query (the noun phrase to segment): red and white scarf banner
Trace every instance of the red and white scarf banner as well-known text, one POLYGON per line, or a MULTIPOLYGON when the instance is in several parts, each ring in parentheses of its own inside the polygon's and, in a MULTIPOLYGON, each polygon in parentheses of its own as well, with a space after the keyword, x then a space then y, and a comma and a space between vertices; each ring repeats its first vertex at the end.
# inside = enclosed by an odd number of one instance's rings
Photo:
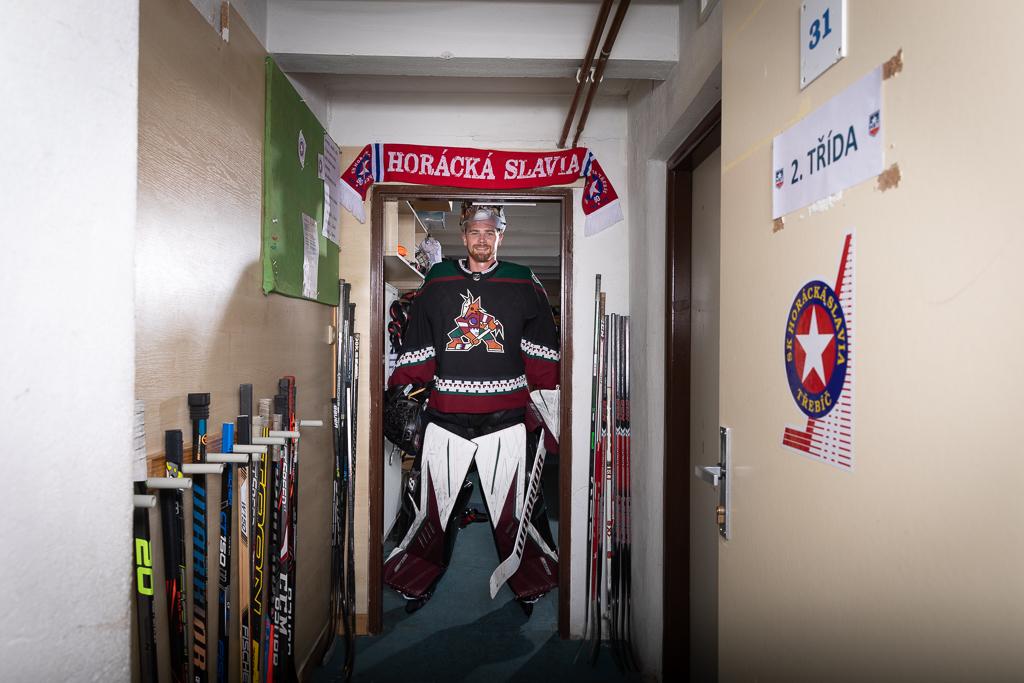
POLYGON ((580 177, 585 178, 582 205, 585 216, 584 235, 592 235, 622 220, 623 214, 618 196, 600 165, 588 149, 580 147, 564 150, 538 152, 490 150, 467 148, 375 143, 366 146, 341 176, 341 204, 361 222, 365 222, 364 202, 368 189, 376 182, 396 182, 464 188, 501 190, 531 188, 570 184, 580 177))

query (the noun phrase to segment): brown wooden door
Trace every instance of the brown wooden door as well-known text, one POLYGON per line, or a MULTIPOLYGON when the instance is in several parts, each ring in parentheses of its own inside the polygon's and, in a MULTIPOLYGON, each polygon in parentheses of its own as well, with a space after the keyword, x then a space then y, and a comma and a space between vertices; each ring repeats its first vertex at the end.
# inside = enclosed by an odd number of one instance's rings
POLYGON ((663 603, 663 679, 684 678, 691 680, 715 680, 717 672, 717 529, 714 520, 714 495, 708 485, 693 478, 694 464, 708 465, 717 463, 718 359, 718 224, 720 188, 720 107, 715 107, 669 162, 667 188, 666 256, 667 260, 666 375, 663 603))

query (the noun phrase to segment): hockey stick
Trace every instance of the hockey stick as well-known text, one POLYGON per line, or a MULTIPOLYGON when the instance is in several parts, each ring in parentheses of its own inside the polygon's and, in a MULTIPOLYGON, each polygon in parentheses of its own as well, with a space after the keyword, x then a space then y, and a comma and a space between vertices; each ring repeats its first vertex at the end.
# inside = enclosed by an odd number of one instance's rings
POLYGON ((347 318, 349 286, 341 278, 338 282, 339 304, 335 309, 335 333, 333 358, 334 384, 332 402, 332 440, 334 464, 332 490, 331 563, 329 606, 331 642, 321 661, 322 666, 327 664, 333 656, 340 622, 343 629, 347 627, 344 617, 344 580, 343 529, 345 452, 347 440, 345 436, 344 377, 345 357, 349 323, 347 318))
POLYGON ((608 518, 606 522, 606 534, 608 569, 608 590, 609 638, 615 662, 621 673, 623 669, 619 638, 618 620, 619 616, 619 572, 618 533, 619 515, 618 511, 619 489, 618 462, 620 455, 619 430, 618 381, 618 338, 619 316, 613 314, 609 316, 608 373, 608 404, 609 442, 608 467, 608 518))
MULTIPOLYGON (((597 420, 598 368, 599 334, 600 327, 599 314, 601 275, 597 274, 595 280, 594 318, 592 352, 592 370, 590 424, 589 473, 590 471, 588 498, 588 545, 587 549, 588 557, 592 556, 593 537, 591 531, 593 527, 595 511, 594 505, 595 483, 593 476, 597 445, 597 420)), ((590 629, 591 589, 592 579, 591 562, 587 562, 585 588, 587 592, 587 598, 584 602, 584 628, 583 641, 574 658, 575 663, 587 640, 590 629)))
POLYGON ((140 679, 143 683, 157 683, 156 625, 153 600, 154 592, 153 555, 150 537, 150 524, 149 509, 152 505, 152 496, 146 496, 147 464, 144 421, 144 402, 139 400, 135 403, 134 493, 138 496, 145 496, 150 502, 145 505, 135 504, 133 511, 133 553, 135 568, 136 625, 137 629, 140 679))
MULTIPOLYGON (((258 470, 251 483, 253 494, 252 512, 253 516, 253 528, 251 536, 251 543, 253 551, 251 613, 251 638, 252 682, 259 683, 264 680, 265 658, 263 632, 263 618, 266 610, 265 599, 266 541, 267 511, 267 477, 272 458, 265 452, 260 459, 258 470)), ((265 437, 269 431, 270 421, 271 399, 259 399, 260 436, 265 437)))
MULTIPOLYGON (((160 492, 165 571, 165 580, 169 629, 172 682, 184 683, 188 676, 189 655, 186 619, 186 569, 183 512, 184 508, 183 493, 179 490, 165 490, 160 492)), ((165 435, 165 447, 166 477, 182 478, 183 450, 181 430, 166 430, 165 435)))
MULTIPOLYGON (((296 547, 297 542, 298 478, 298 470, 299 438, 291 437, 287 453, 289 457, 288 500, 288 537, 287 548, 288 558, 287 569, 288 603, 286 615, 286 655, 285 676, 290 682, 298 679, 295 664, 295 638, 297 597, 296 572, 297 568, 296 547)), ((296 416, 296 382, 294 376, 286 376, 288 392, 288 430, 296 433, 299 427, 296 416)))
MULTIPOLYGON (((208 534, 206 480, 206 474, 194 474, 193 479, 193 617, 193 635, 192 658, 194 683, 207 683, 207 608, 208 602, 207 587, 207 540, 208 534)), ((189 393, 188 402, 192 424, 192 455, 194 463, 201 464, 205 462, 207 446, 207 421, 209 417, 210 393, 189 393)))
POLYGON ((525 543, 534 505, 538 496, 545 454, 544 443, 544 435, 542 431, 537 447, 525 503, 522 515, 519 521, 515 544, 512 554, 498 565, 490 577, 490 593, 493 600, 502 585, 519 569, 525 548, 525 543))
POLYGON ((598 360, 598 446, 594 464, 593 475, 595 482, 594 503, 595 511, 592 530, 592 568, 591 615, 590 650, 589 657, 592 664, 595 662, 602 639, 603 603, 603 547, 604 531, 603 527, 604 509, 603 499, 604 491, 604 466, 607 437, 605 390, 605 352, 606 344, 605 293, 600 293, 599 314, 600 328, 598 360))
MULTIPOLYGON (((286 636, 287 574, 286 566, 288 522, 288 494, 289 462, 287 445, 275 445, 270 480, 270 500, 272 508, 270 531, 270 577, 268 606, 269 618, 267 622, 265 651, 267 658, 264 680, 270 683, 282 679, 286 647, 281 643, 286 636)), ((274 397, 274 411, 272 419, 272 433, 285 429, 287 418, 287 386, 283 379, 278 384, 278 392, 274 397)))
POLYGON ((349 436, 347 452, 348 456, 348 473, 346 485, 346 525, 347 545, 345 555, 346 574, 345 583, 345 603, 347 607, 346 643, 346 660, 344 670, 346 681, 351 681, 354 672, 356 643, 356 589, 355 566, 355 527, 354 529, 357 455, 357 431, 360 336, 352 331, 355 315, 355 304, 350 304, 349 313, 351 352, 348 360, 351 372, 349 394, 347 404, 347 419, 349 436))
MULTIPOLYGON (((228 464, 222 476, 221 497, 219 514, 220 530, 218 561, 218 606, 217 681, 230 681, 229 672, 230 648, 230 584, 232 540, 232 519, 234 476, 234 466, 228 464)), ((221 453, 233 453, 235 423, 223 423, 222 428, 221 453)))
MULTIPOLYGON (((239 631, 241 682, 250 683, 251 677, 250 626, 250 601, 251 597, 250 584, 251 555, 249 542, 251 530, 250 472, 252 468, 251 464, 237 469, 238 477, 237 497, 239 512, 238 528, 236 533, 238 552, 238 560, 239 631)), ((236 432, 235 437, 237 444, 247 446, 251 445, 253 417, 252 412, 252 384, 241 384, 239 388, 239 414, 236 420, 236 432)))
POLYGON ((631 490, 632 484, 630 422, 630 319, 627 315, 623 332, 624 361, 623 366, 623 450, 624 455, 623 470, 625 482, 623 493, 623 504, 624 516, 623 523, 624 539, 623 562, 623 588, 625 609, 623 616, 623 628, 626 644, 626 654, 634 671, 640 671, 640 664, 633 647, 631 622, 632 612, 632 577, 633 565, 632 552, 633 524, 631 490))

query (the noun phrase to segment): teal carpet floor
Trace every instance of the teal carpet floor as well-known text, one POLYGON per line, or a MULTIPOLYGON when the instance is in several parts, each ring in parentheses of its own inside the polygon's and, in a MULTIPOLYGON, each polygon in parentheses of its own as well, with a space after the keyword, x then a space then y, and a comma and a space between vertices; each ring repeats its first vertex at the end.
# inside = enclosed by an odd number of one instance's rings
MULTIPOLYGON (((557 631, 558 591, 551 592, 536 603, 532 616, 527 618, 506 585, 492 601, 488 589, 489 576, 498 563, 488 523, 477 523, 460 530, 450 567, 429 602, 413 615, 405 612, 405 600, 386 587, 383 596, 383 632, 377 636, 357 638, 355 681, 370 683, 468 682, 495 683, 506 681, 640 681, 640 677, 619 672, 607 647, 603 647, 594 667, 582 660, 574 662, 581 641, 559 639, 557 631)), ((331 660, 313 672, 312 683, 339 681, 344 657, 343 642, 337 639, 331 660)), ((474 471, 474 493, 470 505, 484 510, 474 471)), ((549 479, 558 477, 545 471, 545 492, 552 490, 549 479)), ((557 539, 557 523, 552 510, 552 530, 557 539)))

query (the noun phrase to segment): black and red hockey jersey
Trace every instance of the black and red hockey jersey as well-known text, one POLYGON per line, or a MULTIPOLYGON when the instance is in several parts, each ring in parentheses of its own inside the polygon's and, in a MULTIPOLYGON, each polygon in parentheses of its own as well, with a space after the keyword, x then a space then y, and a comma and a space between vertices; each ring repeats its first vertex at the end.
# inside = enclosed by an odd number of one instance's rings
POLYGON ((464 261, 445 260, 431 268, 413 303, 396 367, 389 381, 389 386, 434 383, 429 405, 436 411, 448 413, 484 413, 527 406, 530 390, 555 388, 559 380, 559 344, 552 314, 543 287, 529 268, 500 260, 483 273, 471 273, 464 261))

